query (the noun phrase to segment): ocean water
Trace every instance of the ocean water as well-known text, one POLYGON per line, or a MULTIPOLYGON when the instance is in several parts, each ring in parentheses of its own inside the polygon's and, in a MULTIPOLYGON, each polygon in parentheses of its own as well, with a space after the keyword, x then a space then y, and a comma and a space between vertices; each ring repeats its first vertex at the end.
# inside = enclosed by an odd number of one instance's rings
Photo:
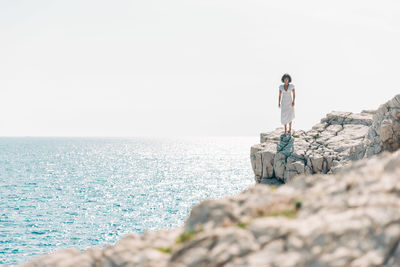
POLYGON ((51 252, 64 247, 74 246, 80 249, 114 243, 121 237, 130 232, 142 233, 147 230, 154 230, 182 225, 189 214, 191 207, 207 198, 218 198, 238 193, 254 183, 249 156, 251 145, 258 142, 258 137, 172 138, 43 138, 22 137, 20 138, 0 138, 0 264, 14 265, 24 262, 37 255, 51 252))

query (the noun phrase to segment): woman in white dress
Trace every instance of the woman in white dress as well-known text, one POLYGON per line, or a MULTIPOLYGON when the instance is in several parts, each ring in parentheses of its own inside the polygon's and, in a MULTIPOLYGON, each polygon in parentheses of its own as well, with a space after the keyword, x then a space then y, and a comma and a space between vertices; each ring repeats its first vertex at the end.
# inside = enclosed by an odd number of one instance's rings
POLYGON ((282 76, 281 81, 284 83, 279 86, 279 100, 278 107, 281 108, 281 122, 284 126, 285 132, 291 133, 292 120, 295 118, 294 106, 295 102, 295 89, 293 84, 290 84, 292 79, 291 80, 291 76, 287 73, 286 73, 282 76), (287 132, 287 128, 286 124, 289 124, 289 129, 287 132), (293 94, 293 99, 292 96, 292 92, 293 94))

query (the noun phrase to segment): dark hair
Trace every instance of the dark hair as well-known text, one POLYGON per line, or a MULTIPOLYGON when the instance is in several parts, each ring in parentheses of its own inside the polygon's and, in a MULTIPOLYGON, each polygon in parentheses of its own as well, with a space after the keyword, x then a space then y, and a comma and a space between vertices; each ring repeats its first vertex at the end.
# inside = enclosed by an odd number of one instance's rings
POLYGON ((287 78, 289 79, 289 83, 292 81, 291 76, 287 73, 286 73, 282 76, 281 80, 284 84, 284 79, 287 78))

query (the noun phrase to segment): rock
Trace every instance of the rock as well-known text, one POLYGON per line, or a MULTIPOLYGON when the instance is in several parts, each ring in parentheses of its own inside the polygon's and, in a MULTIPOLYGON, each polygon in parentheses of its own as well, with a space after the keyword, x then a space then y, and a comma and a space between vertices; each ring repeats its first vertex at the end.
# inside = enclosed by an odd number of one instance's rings
POLYGON ((391 139, 393 138, 393 132, 392 127, 390 121, 386 119, 387 120, 383 120, 381 124, 380 131, 381 140, 382 142, 386 142, 391 139))
POLYGON ((196 229, 197 225, 203 225, 203 227, 208 227, 212 228, 218 225, 225 223, 233 223, 237 222, 239 215, 234 212, 238 209, 231 209, 231 204, 228 200, 215 201, 209 200, 205 200, 194 209, 191 211, 191 215, 186 222, 185 226, 185 230, 196 229), (211 217, 214 220, 210 220, 211 217))
POLYGON ((85 250, 81 251, 74 248, 61 249, 56 252, 37 257, 26 263, 19 265, 25 267, 35 267, 39 266, 44 267, 48 266, 57 267, 90 266, 155 266, 166 266, 171 255, 171 251, 177 246, 176 239, 183 229, 178 227, 170 230, 163 229, 156 232, 146 232, 141 236, 135 233, 132 233, 123 237, 114 245, 108 245, 102 248, 98 247, 89 248, 85 250))
POLYGON ((273 179, 277 179, 284 183, 300 174, 335 173, 349 162, 372 156, 385 151, 394 151, 400 147, 400 94, 373 111, 364 111, 357 113, 333 111, 329 113, 308 131, 295 131, 292 135, 282 134, 283 128, 277 128, 273 131, 260 134, 260 144, 252 146, 251 151, 252 164, 256 183, 270 183, 273 179), (265 178, 269 180, 264 182, 265 178))
POLYGON ((274 159, 274 163, 273 167, 274 169, 275 177, 283 180, 284 176, 285 166, 286 155, 284 153, 278 152, 277 154, 276 152, 274 159))
MULTIPOLYGON (((251 157, 251 162, 253 169, 257 174, 256 177, 265 178, 270 178, 274 176, 274 170, 273 166, 274 162, 274 158, 276 151, 276 144, 274 143, 265 143, 258 146, 253 146, 251 149, 252 159, 251 157)), ((260 182, 260 179, 255 181, 260 182)))
POLYGON ((318 173, 322 172, 322 165, 324 158, 321 156, 317 154, 315 155, 310 156, 311 163, 312 169, 314 173, 318 173))
POLYGON ((368 139, 366 143, 368 150, 365 157, 370 157, 381 151, 394 151, 400 148, 400 120, 399 116, 400 112, 400 94, 380 106, 373 115, 373 121, 368 133, 368 139))
POLYGON ((259 250, 260 246, 255 240, 255 239, 251 232, 242 229, 235 226, 213 228, 210 231, 201 233, 195 238, 184 243, 182 247, 173 254, 167 266, 183 266, 222 266, 228 263, 234 258, 242 257, 252 252, 259 250))
MULTIPOLYGON (((142 235, 134 234, 127 235, 113 245, 80 251, 76 249, 63 249, 50 254, 38 257, 21 266, 178 266, 355 266, 400 266, 400 150, 393 153, 386 151, 374 156, 356 161, 349 161, 335 174, 298 175, 288 180, 286 184, 278 187, 254 184, 239 194, 219 199, 208 199, 194 206, 182 227, 146 232, 142 235)), ((301 171, 299 158, 288 156, 287 161, 297 171, 301 171)), ((338 161, 332 161, 332 167, 338 161)))

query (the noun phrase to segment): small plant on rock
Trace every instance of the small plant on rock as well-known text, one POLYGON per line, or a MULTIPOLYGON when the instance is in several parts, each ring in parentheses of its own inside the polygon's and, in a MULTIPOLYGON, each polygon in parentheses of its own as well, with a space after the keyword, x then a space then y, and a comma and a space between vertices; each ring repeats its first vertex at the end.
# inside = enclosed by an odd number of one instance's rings
POLYGON ((166 253, 168 253, 168 254, 172 252, 172 249, 169 247, 160 247, 156 248, 161 252, 166 253))
POLYGON ((196 227, 196 230, 194 230, 192 229, 186 232, 185 231, 183 232, 177 237, 176 242, 177 243, 182 243, 189 240, 195 236, 198 233, 203 231, 203 227, 201 226, 196 227))
POLYGON ((241 221, 237 223, 237 226, 244 229, 247 227, 248 223, 249 222, 243 222, 241 221))

